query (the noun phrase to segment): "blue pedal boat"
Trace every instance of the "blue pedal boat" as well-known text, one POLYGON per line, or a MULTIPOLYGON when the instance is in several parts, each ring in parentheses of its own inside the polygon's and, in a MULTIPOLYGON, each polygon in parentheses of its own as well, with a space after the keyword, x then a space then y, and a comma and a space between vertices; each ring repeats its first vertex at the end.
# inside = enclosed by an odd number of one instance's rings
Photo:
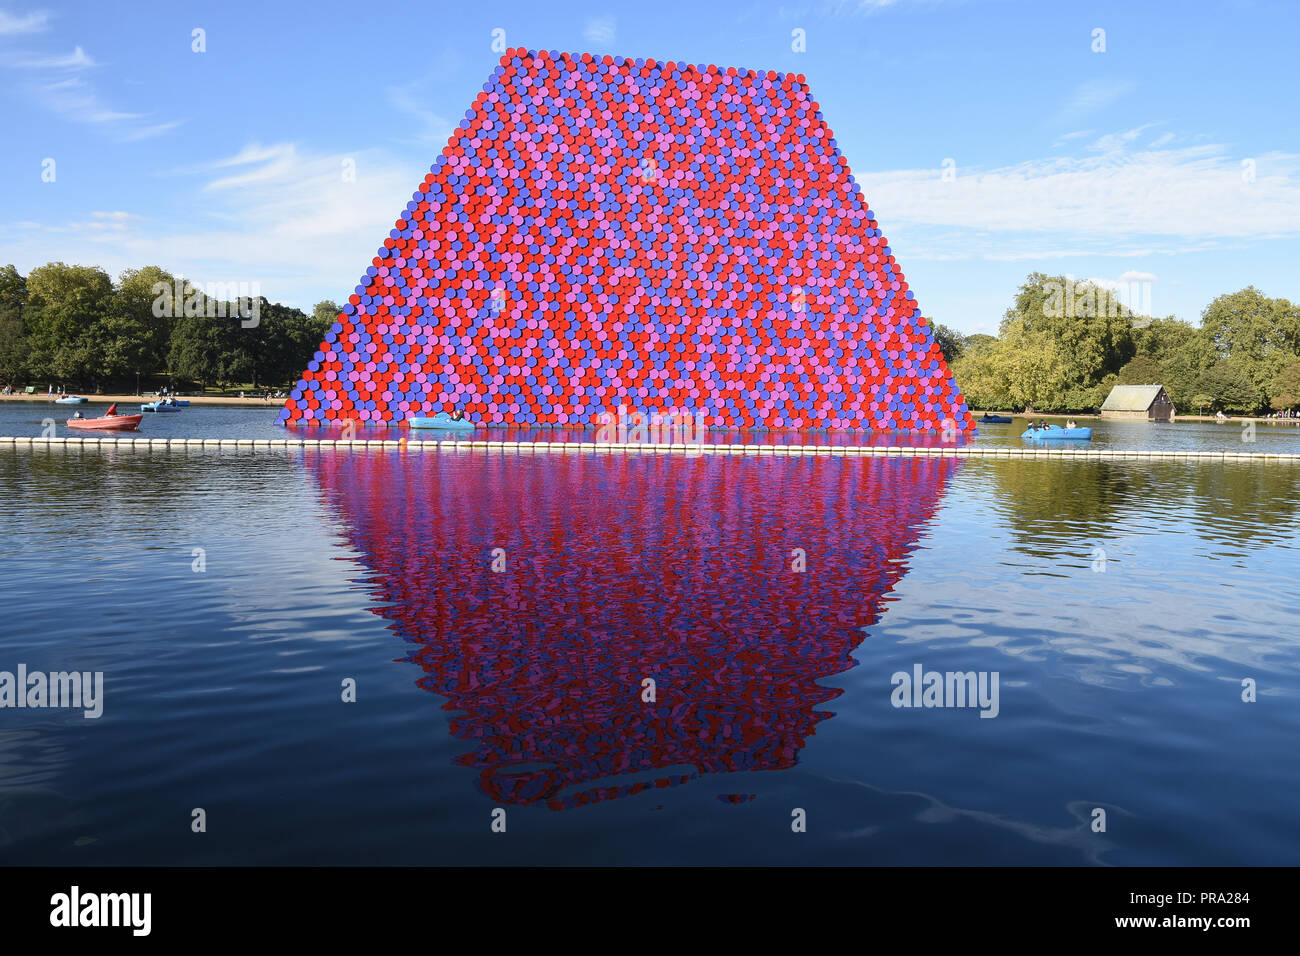
POLYGON ((432 416, 426 417, 413 417, 406 419, 409 427, 415 429, 433 429, 463 431, 473 431, 476 426, 471 422, 465 419, 452 419, 447 412, 439 412, 432 416))
POLYGON ((1075 440, 1086 441, 1091 440, 1092 432, 1090 428, 1066 428, 1056 425, 1049 425, 1043 428, 1031 428, 1022 433, 1021 439, 1039 441, 1062 440, 1075 440))

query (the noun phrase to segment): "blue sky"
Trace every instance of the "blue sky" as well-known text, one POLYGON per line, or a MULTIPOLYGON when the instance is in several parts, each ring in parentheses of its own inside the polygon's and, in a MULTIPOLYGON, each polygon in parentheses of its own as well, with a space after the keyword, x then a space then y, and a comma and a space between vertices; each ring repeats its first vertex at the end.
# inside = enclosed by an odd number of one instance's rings
POLYGON ((927 315, 965 332, 993 332, 1024 276, 1034 270, 1118 283, 1137 306, 1195 321, 1212 298, 1252 283, 1270 295, 1300 300, 1300 142, 1294 45, 1300 26, 1298 6, 1289 2, 1085 3, 919 0, 791 3, 527 3, 139 2, 0 2, 0 101, 6 142, 0 158, 0 259, 24 270, 54 259, 121 269, 155 263, 199 282, 258 282, 267 298, 308 308, 323 297, 343 301, 498 59, 490 45, 498 28, 508 45, 803 72, 927 315), (194 52, 193 30, 202 28, 206 52, 194 52), (807 50, 795 52, 795 30, 802 30, 807 50))

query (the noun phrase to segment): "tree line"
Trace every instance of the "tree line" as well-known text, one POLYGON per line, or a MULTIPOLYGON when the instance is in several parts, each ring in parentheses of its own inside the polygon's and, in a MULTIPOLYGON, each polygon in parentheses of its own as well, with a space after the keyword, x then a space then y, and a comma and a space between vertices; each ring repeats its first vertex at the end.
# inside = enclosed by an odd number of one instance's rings
POLYGON ((1035 273, 1028 276, 1001 322, 998 335, 962 335, 940 324, 933 331, 970 408, 1074 413, 1096 411, 1116 384, 1164 384, 1179 412, 1195 414, 1216 410, 1240 414, 1290 410, 1300 405, 1300 309, 1285 299, 1267 297, 1252 286, 1214 299, 1203 311, 1198 326, 1174 317, 1156 318, 1137 314, 1117 300, 1113 292, 1089 283, 1035 273))
POLYGON ((292 385, 307 365, 341 308, 333 302, 321 301, 310 314, 257 296, 229 302, 216 300, 201 288, 156 266, 125 270, 116 281, 98 267, 51 262, 22 276, 12 264, 0 268, 0 382, 11 386, 58 384, 77 390, 145 387, 158 384, 212 386, 250 383, 254 388, 292 385))
MULTIPOLYGON (((998 335, 962 335, 941 324, 933 325, 934 333, 970 408, 1081 412, 1097 410, 1115 384, 1164 384, 1180 413, 1223 410, 1243 414, 1300 407, 1300 308, 1250 287, 1215 299, 1204 309, 1198 326, 1173 317, 1155 318, 1134 313, 1109 291, 1093 284, 1035 273, 1028 276, 1001 322, 998 335)), ((0 268, 0 383, 11 385, 58 383, 74 388, 168 384, 282 386, 294 384, 341 310, 337 303, 321 301, 308 313, 255 296, 226 302, 156 266, 125 270, 115 282, 101 268, 52 262, 21 275, 12 264, 0 268)))

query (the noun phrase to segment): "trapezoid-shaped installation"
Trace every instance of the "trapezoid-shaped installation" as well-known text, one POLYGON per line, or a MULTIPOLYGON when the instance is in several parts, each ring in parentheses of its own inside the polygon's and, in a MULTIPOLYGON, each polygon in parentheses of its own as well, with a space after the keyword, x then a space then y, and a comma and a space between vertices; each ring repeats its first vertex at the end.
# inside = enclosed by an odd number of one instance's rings
POLYGON ((283 420, 394 423, 459 406, 481 424, 528 427, 597 425, 618 408, 700 415, 708 427, 919 429, 973 429, 974 421, 883 235, 801 74, 520 50, 508 51, 401 215, 284 406, 283 420))

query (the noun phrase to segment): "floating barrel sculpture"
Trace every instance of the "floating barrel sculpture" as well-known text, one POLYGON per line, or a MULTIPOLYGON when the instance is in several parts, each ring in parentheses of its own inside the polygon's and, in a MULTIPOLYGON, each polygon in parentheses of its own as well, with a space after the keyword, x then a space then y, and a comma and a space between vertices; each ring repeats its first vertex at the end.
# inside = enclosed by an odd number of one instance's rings
POLYGON ((508 51, 408 204, 285 404, 282 420, 396 423, 461 406, 469 419, 486 425, 591 426, 620 407, 701 413, 708 427, 831 428, 969 430, 975 426, 927 324, 802 75, 518 49, 508 51))

